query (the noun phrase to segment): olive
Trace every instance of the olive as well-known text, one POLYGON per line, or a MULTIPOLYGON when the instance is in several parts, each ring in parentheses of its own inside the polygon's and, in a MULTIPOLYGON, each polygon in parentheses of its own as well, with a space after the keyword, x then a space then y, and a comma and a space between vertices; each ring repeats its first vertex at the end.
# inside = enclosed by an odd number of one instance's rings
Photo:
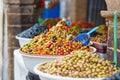
POLYGON ((39 41, 37 40, 34 41, 35 43, 39 41))
POLYGON ((51 51, 54 49, 50 48, 48 49, 51 51))
POLYGON ((56 36, 53 36, 52 39, 53 42, 56 42, 57 38, 56 36))
POLYGON ((47 29, 42 32, 45 34, 50 30, 48 29, 47 29))
POLYGON ((29 50, 29 52, 32 52, 32 50, 29 50))

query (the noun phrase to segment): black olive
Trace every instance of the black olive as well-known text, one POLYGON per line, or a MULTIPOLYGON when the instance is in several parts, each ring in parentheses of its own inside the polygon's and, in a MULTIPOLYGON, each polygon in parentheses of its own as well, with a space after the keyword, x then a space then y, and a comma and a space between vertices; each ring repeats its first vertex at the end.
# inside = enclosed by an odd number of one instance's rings
POLYGON ((56 36, 53 36, 52 39, 53 42, 56 42, 57 38, 56 36))
POLYGON ((46 34, 49 30, 50 29, 46 29, 46 31, 45 29, 43 33, 46 34))
POLYGON ((29 50, 29 52, 32 52, 32 50, 29 50))
POLYGON ((55 36, 52 37, 53 40, 57 40, 57 37, 55 36))
POLYGON ((44 45, 44 42, 42 40, 41 45, 44 45))
POLYGON ((34 41, 35 43, 39 41, 37 40, 34 41))
POLYGON ((48 49, 51 51, 52 51, 52 48, 48 49))

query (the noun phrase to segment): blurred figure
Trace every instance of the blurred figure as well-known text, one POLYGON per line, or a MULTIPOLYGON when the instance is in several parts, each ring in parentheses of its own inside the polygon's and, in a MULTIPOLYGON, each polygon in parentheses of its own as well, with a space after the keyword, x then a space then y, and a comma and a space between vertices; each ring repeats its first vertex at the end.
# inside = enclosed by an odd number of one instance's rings
POLYGON ((54 9, 57 5, 58 3, 59 5, 59 0, 40 0, 40 7, 44 9, 54 9))

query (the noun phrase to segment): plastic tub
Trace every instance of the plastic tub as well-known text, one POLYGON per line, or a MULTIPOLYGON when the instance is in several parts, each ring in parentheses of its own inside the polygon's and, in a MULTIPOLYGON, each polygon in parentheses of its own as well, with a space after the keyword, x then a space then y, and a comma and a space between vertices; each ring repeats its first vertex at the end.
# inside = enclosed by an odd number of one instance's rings
POLYGON ((75 78, 65 77, 52 75, 45 73, 42 72, 37 69, 38 68, 40 64, 38 64, 34 67, 34 71, 38 76, 39 74, 40 79, 43 80, 102 80, 104 78, 75 78))
POLYGON ((91 45, 97 49, 97 52, 104 53, 106 53, 107 49, 107 45, 108 44, 104 43, 92 42, 93 44, 91 45))
MULTIPOLYGON (((36 64, 45 62, 49 62, 55 60, 57 58, 63 57, 66 55, 57 55, 59 56, 55 55, 37 55, 27 54, 23 52, 20 51, 21 54, 23 58, 24 63, 26 67, 30 72, 34 73, 33 70, 33 68, 36 64)), ((94 49, 93 50, 92 53, 96 52, 96 49, 95 48, 90 46, 90 48, 94 49)))
POLYGON ((90 52, 94 53, 98 50, 94 47, 90 46, 88 46, 94 50, 90 52))
POLYGON ((24 38, 16 36, 16 39, 18 39, 20 47, 21 47, 26 44, 30 42, 32 39, 28 38, 24 38))
POLYGON ((34 66, 39 63, 49 62, 55 60, 57 58, 64 57, 62 56, 49 56, 45 55, 47 56, 36 55, 32 55, 26 54, 20 51, 21 54, 23 58, 23 61, 25 65, 28 70, 29 71, 33 73, 34 73, 33 70, 34 66))

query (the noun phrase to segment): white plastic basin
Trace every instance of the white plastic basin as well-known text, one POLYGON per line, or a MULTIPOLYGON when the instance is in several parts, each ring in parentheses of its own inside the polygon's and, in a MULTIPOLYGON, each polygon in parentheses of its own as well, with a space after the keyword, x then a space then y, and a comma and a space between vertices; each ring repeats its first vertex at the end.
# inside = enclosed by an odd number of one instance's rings
MULTIPOLYGON (((21 54, 23 58, 24 63, 26 67, 30 72, 35 73, 33 72, 33 68, 36 64, 40 63, 49 62, 55 60, 56 58, 65 57, 61 55, 56 56, 58 55, 34 55, 26 54, 20 51, 21 54)), ((93 48, 93 53, 97 51, 96 50, 94 47, 89 46, 92 48, 93 48)))
POLYGON ((28 38, 24 38, 16 36, 16 39, 18 39, 20 47, 21 47, 26 44, 30 42, 32 39, 28 38))
POLYGON ((52 75, 45 73, 42 72, 38 70, 38 66, 41 64, 37 64, 34 68, 34 72, 38 75, 39 75, 40 79, 43 80, 102 80, 104 78, 75 78, 65 77, 52 75))
POLYGON ((62 56, 51 56, 53 55, 49 56, 51 55, 47 56, 45 56, 37 55, 39 56, 35 55, 29 55, 28 53, 28 55, 24 53, 20 52, 23 58, 23 59, 25 65, 28 70, 29 71, 33 73, 34 73, 33 69, 36 64, 40 63, 49 62, 55 60, 57 58, 64 57, 62 56))

